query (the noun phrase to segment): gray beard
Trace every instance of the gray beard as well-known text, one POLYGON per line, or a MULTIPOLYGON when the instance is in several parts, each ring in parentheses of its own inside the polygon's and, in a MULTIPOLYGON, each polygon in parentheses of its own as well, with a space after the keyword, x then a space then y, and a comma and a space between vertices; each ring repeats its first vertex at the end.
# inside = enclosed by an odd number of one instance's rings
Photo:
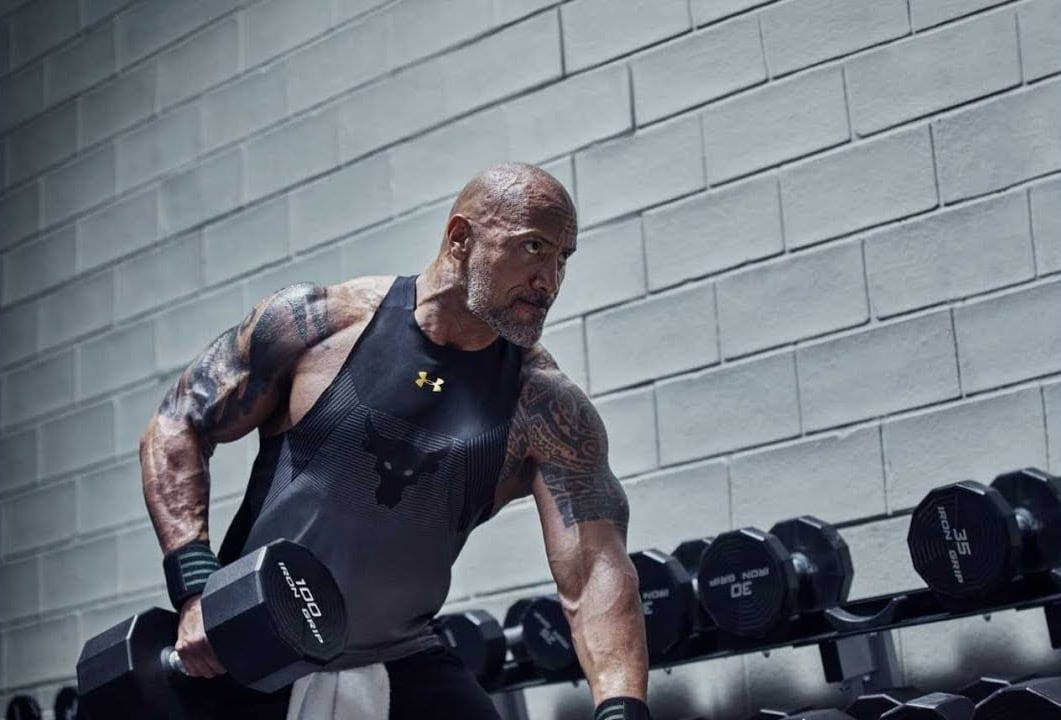
POLYGON ((489 299, 492 295, 490 283, 486 280, 489 272, 478 272, 471 266, 465 279, 467 294, 467 308, 476 317, 485 323, 502 337, 512 343, 522 347, 532 347, 540 340, 545 320, 544 314, 537 322, 528 323, 516 320, 510 307, 496 308, 489 305, 489 299))

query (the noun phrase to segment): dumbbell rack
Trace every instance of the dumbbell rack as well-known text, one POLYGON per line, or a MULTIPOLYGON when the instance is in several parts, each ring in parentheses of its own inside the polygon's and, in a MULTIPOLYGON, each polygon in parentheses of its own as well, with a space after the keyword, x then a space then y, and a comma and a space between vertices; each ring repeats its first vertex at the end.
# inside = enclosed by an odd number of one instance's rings
MULTIPOLYGON (((951 607, 926 588, 847 602, 823 612, 796 618, 782 635, 763 640, 726 636, 713 629, 694 636, 669 656, 653 662, 651 668, 667 668, 710 659, 790 647, 818 645, 826 682, 840 684, 846 699, 852 700, 859 695, 899 684, 898 667, 891 630, 1010 610, 1043 609, 1052 648, 1061 649, 1061 567, 1049 574, 1017 579, 1001 594, 986 603, 963 607, 951 607)), ((505 667, 495 701, 505 720, 526 720, 527 716, 522 696, 522 689, 557 682, 577 682, 585 678, 579 669, 544 676, 530 666, 510 664, 505 667)))

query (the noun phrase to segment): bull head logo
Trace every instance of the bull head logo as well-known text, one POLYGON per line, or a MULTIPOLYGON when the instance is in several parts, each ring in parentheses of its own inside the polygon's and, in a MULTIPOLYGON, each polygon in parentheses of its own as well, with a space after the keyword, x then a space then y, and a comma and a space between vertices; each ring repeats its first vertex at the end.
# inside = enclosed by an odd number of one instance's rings
POLYGON ((380 483, 376 490, 377 503, 393 509, 401 502, 403 490, 408 486, 415 484, 421 475, 435 473, 448 452, 448 448, 429 452, 422 451, 408 441, 404 440, 387 438, 377 432, 369 415, 365 424, 366 435, 362 445, 364 449, 376 456, 375 469, 380 478, 380 483))

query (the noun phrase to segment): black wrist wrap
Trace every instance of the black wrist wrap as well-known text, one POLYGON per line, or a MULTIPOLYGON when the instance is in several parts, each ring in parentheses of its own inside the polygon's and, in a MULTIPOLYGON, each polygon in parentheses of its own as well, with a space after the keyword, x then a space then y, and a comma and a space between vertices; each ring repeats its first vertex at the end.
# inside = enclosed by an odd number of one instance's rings
POLYGON ((640 700, 628 697, 615 697, 603 701, 596 709, 593 720, 652 720, 647 705, 640 700))
POLYGON ((187 598, 203 592, 208 576, 221 567, 208 542, 202 541, 193 541, 167 554, 164 558, 163 566, 169 597, 174 607, 179 611, 187 598))

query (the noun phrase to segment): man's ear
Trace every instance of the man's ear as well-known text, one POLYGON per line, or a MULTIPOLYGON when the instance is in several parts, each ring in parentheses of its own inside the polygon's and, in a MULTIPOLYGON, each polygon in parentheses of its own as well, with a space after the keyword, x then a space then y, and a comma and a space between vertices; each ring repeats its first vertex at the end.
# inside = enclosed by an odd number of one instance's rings
POLYGON ((471 237, 471 226, 467 219, 457 213, 448 220, 446 228, 446 239, 448 252, 454 257, 459 260, 465 260, 468 254, 471 237))

